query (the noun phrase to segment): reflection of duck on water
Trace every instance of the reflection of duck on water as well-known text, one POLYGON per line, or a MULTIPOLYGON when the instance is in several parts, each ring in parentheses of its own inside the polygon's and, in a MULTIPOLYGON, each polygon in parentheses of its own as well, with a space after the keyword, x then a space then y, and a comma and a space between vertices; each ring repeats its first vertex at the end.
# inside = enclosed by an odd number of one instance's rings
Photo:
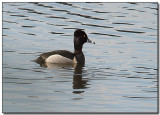
MULTIPOLYGON (((89 80, 83 79, 83 70, 84 64, 77 64, 75 68, 74 69, 73 82, 73 89, 86 89, 87 87, 86 88, 87 82, 89 80)), ((73 91, 73 93, 78 94, 85 92, 83 91, 73 91)))
POLYGON ((41 64, 41 67, 52 69, 57 69, 57 68, 61 69, 62 68, 66 68, 66 70, 69 68, 74 68, 73 77, 73 83, 72 81, 73 85, 74 86, 72 86, 74 90, 73 93, 78 94, 85 92, 83 91, 78 91, 78 90, 76 91, 75 89, 86 89, 87 87, 86 88, 87 82, 89 80, 83 79, 83 71, 84 63, 82 64, 74 64, 76 63, 70 64, 72 63, 68 64, 59 64, 45 63, 46 64, 41 64))

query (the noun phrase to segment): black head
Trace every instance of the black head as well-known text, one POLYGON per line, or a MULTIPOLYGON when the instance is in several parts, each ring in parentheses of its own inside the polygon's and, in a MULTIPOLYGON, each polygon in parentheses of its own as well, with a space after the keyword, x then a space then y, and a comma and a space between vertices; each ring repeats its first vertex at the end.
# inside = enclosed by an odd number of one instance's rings
POLYGON ((92 43, 96 44, 90 40, 87 35, 83 30, 79 29, 77 29, 74 33, 74 46, 75 50, 80 50, 78 51, 82 50, 83 44, 87 42, 92 43))
POLYGON ((88 38, 87 34, 83 31, 79 29, 77 29, 74 33, 74 43, 76 43, 78 45, 83 45, 86 41, 87 43, 88 38))

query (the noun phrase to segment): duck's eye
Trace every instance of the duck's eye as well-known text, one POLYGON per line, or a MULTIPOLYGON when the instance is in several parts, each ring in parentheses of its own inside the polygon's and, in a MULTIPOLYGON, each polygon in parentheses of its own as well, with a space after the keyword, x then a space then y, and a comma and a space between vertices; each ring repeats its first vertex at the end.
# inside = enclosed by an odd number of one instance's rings
POLYGON ((86 35, 83 35, 83 37, 86 37, 86 35))

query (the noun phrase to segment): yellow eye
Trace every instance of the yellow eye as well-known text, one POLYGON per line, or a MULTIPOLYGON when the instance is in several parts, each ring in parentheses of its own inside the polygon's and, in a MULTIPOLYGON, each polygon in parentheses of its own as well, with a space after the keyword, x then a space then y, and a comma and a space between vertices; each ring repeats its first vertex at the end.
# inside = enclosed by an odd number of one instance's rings
POLYGON ((86 37, 86 35, 83 35, 83 37, 86 37))

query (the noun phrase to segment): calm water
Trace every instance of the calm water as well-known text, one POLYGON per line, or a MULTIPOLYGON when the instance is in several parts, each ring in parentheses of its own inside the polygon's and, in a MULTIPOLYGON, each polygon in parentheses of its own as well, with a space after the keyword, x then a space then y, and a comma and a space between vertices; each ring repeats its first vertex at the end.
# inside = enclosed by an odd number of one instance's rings
POLYGON ((157 3, 3 3, 3 112, 156 112, 157 110, 157 27, 157 3), (73 65, 53 65, 41 66, 32 61, 42 53, 55 50, 65 50, 73 51, 73 33, 76 28, 84 29, 90 39, 97 43, 95 44, 85 44, 83 50, 86 59, 86 63, 84 67, 73 65))

